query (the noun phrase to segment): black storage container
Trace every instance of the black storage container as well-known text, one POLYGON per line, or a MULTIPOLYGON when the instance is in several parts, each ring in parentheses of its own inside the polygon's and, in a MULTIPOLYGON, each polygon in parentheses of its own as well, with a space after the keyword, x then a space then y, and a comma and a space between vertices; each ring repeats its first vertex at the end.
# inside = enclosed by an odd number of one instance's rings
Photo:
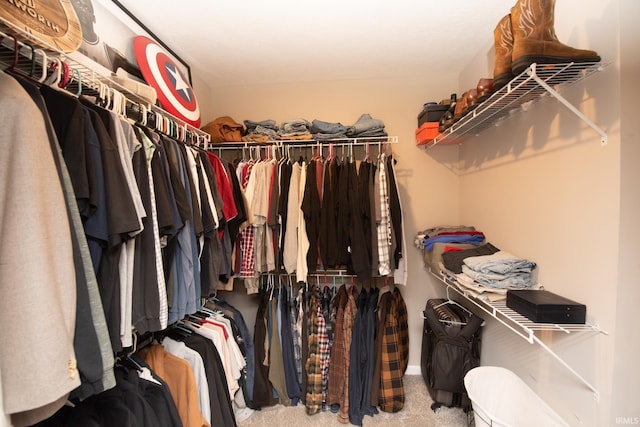
POLYGON ((507 293, 507 307, 508 307, 537 323, 578 324, 584 324, 586 321, 586 306, 573 301, 545 290, 509 290, 507 293))
POLYGON ((418 127, 420 127, 423 123, 428 122, 439 122, 444 113, 449 109, 449 105, 442 105, 433 103, 435 104, 426 104, 421 112, 418 116, 418 127))

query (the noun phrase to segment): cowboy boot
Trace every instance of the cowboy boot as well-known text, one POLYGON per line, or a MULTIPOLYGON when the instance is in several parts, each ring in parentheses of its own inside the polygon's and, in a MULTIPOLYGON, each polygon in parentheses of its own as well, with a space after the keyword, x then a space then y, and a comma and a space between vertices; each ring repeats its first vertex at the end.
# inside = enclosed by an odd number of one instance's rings
POLYGON ((511 21, 514 40, 512 58, 512 71, 514 75, 518 75, 532 63, 552 64, 557 63, 580 62, 599 62, 600 58, 595 51, 589 50, 576 49, 563 44, 558 40, 554 28, 554 16, 555 0, 518 0, 511 12, 511 21))
POLYGON ((511 16, 509 13, 500 20, 494 31, 494 40, 495 56, 494 69, 493 90, 497 91, 506 84, 513 78, 512 69, 513 35, 511 23, 511 16))

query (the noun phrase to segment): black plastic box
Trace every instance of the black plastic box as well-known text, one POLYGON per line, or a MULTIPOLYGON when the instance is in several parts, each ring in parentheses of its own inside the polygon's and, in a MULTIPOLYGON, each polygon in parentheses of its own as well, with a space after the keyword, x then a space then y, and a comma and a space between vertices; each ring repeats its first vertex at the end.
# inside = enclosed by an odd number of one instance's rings
POLYGON ((586 321, 586 306, 550 292, 542 290, 509 290, 507 293, 507 306, 517 312, 537 323, 574 324, 584 324, 586 321))
POLYGON ((449 109, 449 105, 432 104, 434 105, 426 105, 418 116, 418 127, 420 127, 423 123, 428 122, 439 122, 444 113, 449 109))

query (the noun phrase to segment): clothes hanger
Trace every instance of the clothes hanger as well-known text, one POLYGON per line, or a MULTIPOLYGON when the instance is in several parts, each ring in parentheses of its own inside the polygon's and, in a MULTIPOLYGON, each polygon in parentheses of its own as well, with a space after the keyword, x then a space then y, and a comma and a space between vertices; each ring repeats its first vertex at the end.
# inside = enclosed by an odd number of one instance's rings
POLYGON ((50 65, 50 70, 53 72, 51 76, 44 81, 44 84, 54 87, 58 86, 62 78, 62 61, 58 58, 53 58, 53 62, 51 66, 50 65))
POLYGON ((46 52, 44 50, 40 49, 35 49, 35 53, 41 53, 42 57, 42 64, 41 62, 42 69, 42 73, 40 77, 37 81, 40 83, 44 82, 47 76, 47 65, 48 61, 46 52))
POLYGON ((447 287, 447 300, 440 304, 439 304, 433 308, 435 309, 450 304, 450 305, 454 305, 460 308, 466 313, 471 316, 473 313, 465 307, 456 301, 450 298, 449 294, 449 290, 447 287))
POLYGON ((76 76, 71 78, 70 78, 69 82, 65 87, 65 89, 69 90, 71 82, 75 80, 77 87, 75 94, 76 97, 80 97, 82 93, 82 78, 79 69, 74 67, 71 71, 72 72, 72 76, 76 76))
MULTIPOLYGON (((6 72, 15 73, 13 74, 17 73, 16 67, 18 63, 19 55, 19 50, 20 46, 19 46, 17 38, 12 34, 10 34, 7 36, 13 39, 13 60, 11 64, 5 69, 6 72)), ((3 36, 1 41, 0 39, 0 44, 4 41, 4 37, 3 36)))
POLYGON ((175 324, 169 329, 182 332, 180 335, 184 337, 191 335, 193 332, 192 330, 187 328, 178 322, 178 323, 175 324))

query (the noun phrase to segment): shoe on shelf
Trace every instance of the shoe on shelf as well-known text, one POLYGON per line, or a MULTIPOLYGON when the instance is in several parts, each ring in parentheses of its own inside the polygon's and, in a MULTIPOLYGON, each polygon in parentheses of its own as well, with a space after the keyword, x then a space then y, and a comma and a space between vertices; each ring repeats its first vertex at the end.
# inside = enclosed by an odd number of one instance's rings
POLYGON ((458 121, 463 117, 465 109, 467 108, 468 102, 468 91, 464 92, 460 100, 456 102, 456 106, 454 110, 454 122, 458 121))
POLYGON ((514 78, 512 71, 512 58, 514 38, 513 37, 511 13, 501 18, 494 31, 494 44, 495 56, 493 76, 493 88, 497 91, 514 78))
POLYGON ((475 109, 479 104, 478 92, 477 88, 474 88, 469 90, 466 94, 467 94, 467 98, 466 105, 462 113, 463 116, 475 109))
POLYGON ((511 61, 512 73, 518 75, 533 63, 544 64, 550 64, 576 62, 598 62, 602 59, 595 51, 578 49, 565 45, 558 40, 554 27, 554 16, 555 0, 518 0, 511 12, 511 24, 513 35, 513 49, 511 61))
POLYGON ((481 78, 478 82, 476 87, 478 99, 478 103, 481 103, 488 99, 494 91, 494 80, 489 78, 481 78))
POLYGON ((446 131, 455 121, 454 117, 455 113, 455 110, 457 102, 457 96, 454 92, 450 97, 449 104, 449 108, 440 119, 438 129, 441 133, 446 131))

